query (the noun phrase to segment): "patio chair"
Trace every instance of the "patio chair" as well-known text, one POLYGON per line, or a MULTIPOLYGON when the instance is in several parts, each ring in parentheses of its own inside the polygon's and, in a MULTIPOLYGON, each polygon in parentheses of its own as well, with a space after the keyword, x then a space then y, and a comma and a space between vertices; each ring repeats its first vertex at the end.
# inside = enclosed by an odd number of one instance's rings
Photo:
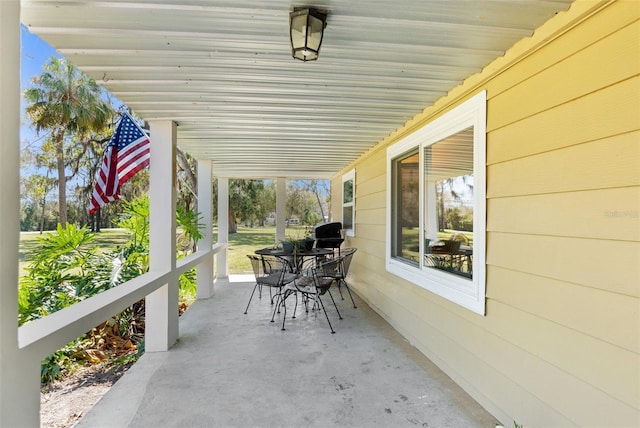
POLYGON ((462 240, 454 240, 450 239, 450 240, 441 241, 430 247, 429 253, 425 255, 425 266, 433 267, 434 268, 451 272, 454 272, 459 260, 459 252, 462 240))
POLYGON ((323 275, 334 278, 337 284, 341 299, 344 300, 341 289, 342 285, 344 285, 351 299, 354 308, 357 308, 351 292, 347 283, 346 280, 351 262, 354 254, 357 250, 356 248, 348 248, 341 251, 341 256, 330 259, 320 264, 318 268, 322 270, 323 275))
MULTIPOLYGON (((316 267, 315 260, 311 259, 306 261, 301 271, 294 281, 285 286, 281 302, 284 306, 287 298, 291 296, 295 296, 296 301, 292 318, 296 318, 298 302, 298 296, 300 296, 306 312, 309 313, 309 304, 312 302, 311 310, 322 310, 330 327, 331 333, 335 333, 326 310, 322 297, 327 294, 330 296, 339 318, 342 319, 341 315, 331 292, 330 289, 335 280, 334 278, 323 275, 322 271, 316 267)), ((283 321, 282 330, 285 330, 285 319, 283 321)), ((286 308, 284 318, 286 317, 286 308)))
MULTIPOLYGON (((248 304, 243 314, 247 314, 251 302, 257 288, 258 289, 260 299, 262 294, 262 287, 268 287, 270 292, 271 304, 274 304, 274 297, 276 303, 279 303, 283 287, 294 280, 296 276, 291 270, 286 261, 282 259, 272 256, 260 256, 249 254, 247 256, 251 262, 256 282, 254 286, 248 304), (275 295, 271 293, 275 289, 275 295)), ((278 307, 274 308, 274 317, 275 311, 278 307)))

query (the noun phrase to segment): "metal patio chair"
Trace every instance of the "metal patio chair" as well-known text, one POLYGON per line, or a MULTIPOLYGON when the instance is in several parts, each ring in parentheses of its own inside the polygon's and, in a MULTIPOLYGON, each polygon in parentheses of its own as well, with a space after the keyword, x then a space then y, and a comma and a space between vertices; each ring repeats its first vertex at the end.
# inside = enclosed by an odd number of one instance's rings
MULTIPOLYGON (((298 302, 298 296, 300 296, 306 312, 309 313, 309 306, 312 301, 311 310, 322 310, 330 327, 331 333, 335 333, 326 310, 322 297, 328 294, 332 301, 338 315, 339 319, 343 319, 332 295, 330 289, 335 280, 333 277, 325 276, 322 271, 316 265, 315 260, 310 260, 303 265, 303 268, 294 281, 285 286, 281 301, 284 306, 287 297, 295 296, 296 301, 292 318, 296 318, 298 302)), ((282 330, 285 330, 284 325, 284 318, 283 323, 282 330)), ((285 308, 285 319, 286 317, 286 306, 285 308)))
POLYGON ((278 309, 279 301, 282 295, 282 291, 283 287, 291 282, 296 278, 296 274, 292 273, 290 267, 285 260, 272 256, 260 256, 249 254, 247 256, 251 262, 256 282, 254 286, 248 304, 243 314, 247 314, 251 302, 256 290, 259 289, 259 296, 261 299, 262 287, 268 287, 270 292, 271 304, 277 303, 274 309, 274 317, 275 315, 275 310, 278 309), (274 295, 271 291, 275 291, 274 295))
POLYGON ((341 251, 341 255, 332 259, 327 260, 319 265, 318 269, 322 270, 322 275, 331 277, 335 279, 337 284, 341 299, 344 300, 342 293, 341 288, 344 285, 351 299, 354 308, 357 307, 354 300, 346 279, 353 256, 357 249, 355 248, 346 248, 341 251))

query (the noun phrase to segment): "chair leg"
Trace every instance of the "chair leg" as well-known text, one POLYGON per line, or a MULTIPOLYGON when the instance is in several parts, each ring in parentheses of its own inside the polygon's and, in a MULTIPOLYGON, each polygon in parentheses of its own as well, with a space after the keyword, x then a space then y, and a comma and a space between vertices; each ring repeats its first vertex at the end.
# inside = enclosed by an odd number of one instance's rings
POLYGON ((244 312, 244 314, 247 314, 248 309, 251 302, 251 301, 256 289, 258 286, 257 282, 253 289, 248 303, 246 308, 244 312))
POLYGON ((327 291, 333 303, 338 315, 339 315, 339 319, 341 320, 343 319, 339 311, 335 301, 330 290, 331 289, 327 289, 327 291))
POLYGON ((284 331, 285 331, 286 312, 286 304, 285 299, 286 301, 286 296, 283 296, 281 300, 281 302, 284 308, 283 320, 281 330, 284 331))
POLYGON ((294 319, 296 318, 296 314, 298 302, 298 293, 292 290, 290 292, 295 295, 295 300, 294 311, 292 317, 292 319, 294 319))
POLYGON ((282 294, 280 293, 276 293, 274 297, 275 299, 275 305, 273 310, 271 322, 273 323, 275 319, 275 314, 280 312, 279 308, 282 303, 281 301, 282 299, 282 294))
MULTIPOLYGON (((305 312, 308 313, 309 311, 308 305, 309 299, 309 295, 307 294, 303 294, 302 298, 304 303, 305 308, 305 312)), ((314 299, 314 306, 312 306, 312 310, 314 310, 315 307, 317 303, 316 303, 314 299)))
POLYGON ((341 284, 342 280, 340 279, 338 279, 337 282, 337 288, 338 288, 341 299, 342 300, 344 300, 344 298, 341 291, 341 284))
POLYGON ((344 283, 345 287, 347 290, 352 302, 354 308, 357 308, 351 292, 349 287, 347 283, 343 278, 340 282, 344 283))
POLYGON ((283 293, 282 290, 278 290, 278 291, 275 296, 276 300, 276 304, 275 308, 278 314, 280 314, 280 307, 283 303, 283 298, 286 297, 283 293))
MULTIPOLYGON (((296 295, 296 304, 295 304, 297 307, 297 293, 290 291, 284 291, 284 294, 282 298, 281 297, 281 302, 284 308, 283 321, 281 331, 285 331, 286 311, 286 298, 293 293, 294 294, 296 295)), ((294 309, 294 314, 293 318, 295 318, 295 306, 294 309)))
POLYGON ((332 334, 335 334, 335 332, 330 322, 328 315, 326 311, 323 303, 319 295, 316 295, 317 300, 320 302, 320 305, 324 313, 330 328, 332 334))

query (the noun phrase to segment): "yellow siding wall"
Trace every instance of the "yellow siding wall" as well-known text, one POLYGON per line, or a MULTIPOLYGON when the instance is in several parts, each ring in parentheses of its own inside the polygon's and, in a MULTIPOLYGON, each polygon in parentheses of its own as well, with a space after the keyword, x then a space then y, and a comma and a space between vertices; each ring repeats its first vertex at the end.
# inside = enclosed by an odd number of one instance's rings
MULTIPOLYGON (((356 167, 356 237, 348 239, 346 245, 358 247, 351 269, 351 284, 360 296, 508 427, 515 421, 526 426, 640 426, 640 1, 627 0, 614 2, 577 1, 568 12, 551 20, 533 35, 428 109, 349 168, 356 167), (479 316, 385 272, 386 186, 386 148, 400 138, 482 89, 488 90, 487 123, 487 296, 486 317, 479 316)), ((333 201, 339 201, 340 175, 332 181, 333 201)), ((333 219, 340 219, 340 204, 333 202, 333 219)))

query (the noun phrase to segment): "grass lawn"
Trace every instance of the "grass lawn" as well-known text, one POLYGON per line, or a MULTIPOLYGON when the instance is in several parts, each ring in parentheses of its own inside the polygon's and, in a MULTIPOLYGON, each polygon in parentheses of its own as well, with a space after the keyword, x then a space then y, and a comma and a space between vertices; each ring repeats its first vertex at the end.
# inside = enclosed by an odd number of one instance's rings
MULTIPOLYGON (((229 253, 228 258, 230 274, 249 274, 253 273, 250 261, 245 255, 253 253, 258 249, 274 246, 276 244, 275 237, 276 231, 275 227, 262 227, 252 228, 238 227, 238 232, 229 235, 229 253)), ((291 227, 286 229, 286 236, 304 237, 305 229, 304 225, 296 227, 291 227)), ((214 230, 214 237, 213 241, 216 242, 217 238, 216 230, 214 230)))
MULTIPOLYGON (((31 254, 35 252, 40 244, 39 238, 50 232, 45 231, 43 235, 40 235, 39 232, 21 232, 20 236, 19 251, 19 256, 20 276, 26 274, 24 269, 27 265, 31 254)), ((129 239, 130 233, 123 229, 103 229, 102 232, 95 235, 92 245, 97 245, 102 250, 110 250, 115 248, 116 246, 125 244, 129 239)))
MULTIPOLYGON (((238 232, 229 236, 229 269, 231 274, 248 274, 252 273, 251 265, 246 255, 252 253, 257 249, 274 246, 275 242, 275 227, 244 228, 239 226, 238 232)), ((93 243, 103 250, 110 250, 119 245, 125 244, 129 239, 129 233, 123 229, 103 229, 101 233, 96 234, 93 243)), ((37 251, 39 244, 38 237, 43 236, 36 232, 22 232, 20 236, 19 254, 20 270, 20 276, 26 274, 24 268, 28 263, 30 255, 37 251)), ((304 227, 300 226, 296 228, 288 228, 285 234, 293 236, 304 236, 304 227)), ((217 239, 217 230, 214 228, 214 243, 217 239)))

